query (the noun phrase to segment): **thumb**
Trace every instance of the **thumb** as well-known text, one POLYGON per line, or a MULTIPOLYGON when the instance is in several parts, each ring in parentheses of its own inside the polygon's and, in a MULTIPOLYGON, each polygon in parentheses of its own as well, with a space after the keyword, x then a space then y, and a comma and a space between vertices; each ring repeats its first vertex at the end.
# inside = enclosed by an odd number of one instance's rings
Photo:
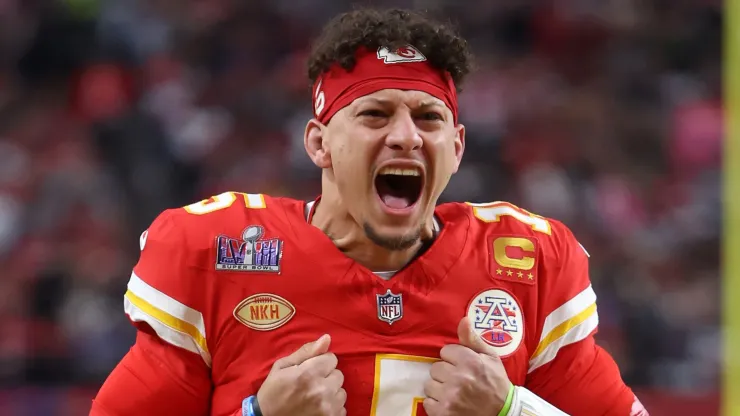
POLYGON ((494 348, 483 341, 479 335, 475 331, 472 326, 470 318, 466 316, 462 318, 459 323, 457 331, 460 344, 478 353, 496 357, 498 355, 495 351, 494 348))
POLYGON ((324 334, 316 340, 305 344, 291 354, 276 361, 273 366, 273 370, 276 370, 298 365, 311 358, 324 354, 328 351, 331 341, 330 335, 324 334))

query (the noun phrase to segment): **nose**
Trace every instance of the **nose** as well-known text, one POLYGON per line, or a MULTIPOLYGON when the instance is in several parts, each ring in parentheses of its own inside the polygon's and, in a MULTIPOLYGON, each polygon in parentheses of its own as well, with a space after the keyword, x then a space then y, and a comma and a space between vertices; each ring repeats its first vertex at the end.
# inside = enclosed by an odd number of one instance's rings
POLYGON ((410 114, 396 114, 391 121, 390 130, 386 137, 386 146, 394 150, 398 150, 408 152, 422 148, 422 139, 418 132, 416 124, 410 114))

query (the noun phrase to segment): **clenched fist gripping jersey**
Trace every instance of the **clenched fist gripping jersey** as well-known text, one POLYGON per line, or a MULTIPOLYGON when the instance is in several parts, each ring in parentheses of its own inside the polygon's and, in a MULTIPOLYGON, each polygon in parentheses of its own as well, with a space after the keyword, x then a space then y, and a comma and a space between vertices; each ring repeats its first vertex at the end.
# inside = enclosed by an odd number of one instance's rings
POLYGON ((338 368, 344 373, 348 416, 422 416, 423 384, 443 345, 457 343, 457 325, 466 315, 480 336, 500 354, 510 379, 568 414, 629 416, 639 404, 625 385, 612 358, 593 342, 598 320, 595 295, 588 278, 587 255, 564 224, 531 214, 508 203, 439 205, 434 214, 441 230, 430 248, 387 281, 342 254, 327 236, 305 220, 311 206, 305 202, 256 194, 225 193, 184 208, 164 211, 140 238, 141 256, 129 280, 124 310, 139 330, 135 345, 109 377, 93 404, 92 415, 239 415, 242 399, 256 393, 275 360, 328 332, 332 337, 331 351, 338 355, 338 368))

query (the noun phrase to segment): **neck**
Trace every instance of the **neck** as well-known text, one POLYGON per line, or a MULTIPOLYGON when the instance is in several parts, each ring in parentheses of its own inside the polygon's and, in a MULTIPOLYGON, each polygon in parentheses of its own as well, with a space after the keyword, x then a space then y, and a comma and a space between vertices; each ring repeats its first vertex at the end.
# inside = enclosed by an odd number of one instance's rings
MULTIPOLYGON (((314 210, 314 214, 311 220, 311 224, 320 229, 331 238, 335 245, 346 255, 373 272, 394 271, 403 268, 416 254, 421 249, 423 242, 419 241, 407 250, 391 250, 378 246, 367 237, 361 224, 357 223, 344 206, 338 193, 331 187, 324 187, 320 202, 314 210)), ((429 222, 431 228, 432 218, 429 222)))

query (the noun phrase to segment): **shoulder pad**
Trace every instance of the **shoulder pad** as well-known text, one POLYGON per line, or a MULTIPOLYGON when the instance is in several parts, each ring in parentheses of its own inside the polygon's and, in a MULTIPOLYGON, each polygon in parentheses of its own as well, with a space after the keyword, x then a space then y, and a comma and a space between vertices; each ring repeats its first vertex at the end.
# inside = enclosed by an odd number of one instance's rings
POLYGON ((251 209, 263 209, 267 207, 265 195, 261 194, 253 194, 228 191, 188 205, 182 208, 188 213, 195 215, 203 215, 227 209, 235 205, 251 209))
POLYGON ((579 251, 586 255, 585 251, 577 242, 569 228, 560 221, 535 214, 508 202, 497 201, 489 203, 465 203, 470 207, 473 216, 477 219, 479 224, 486 229, 486 233, 491 232, 498 234, 509 234, 530 238, 535 238, 541 242, 544 248, 543 257, 560 258, 563 251, 570 250, 571 246, 578 247, 579 251))
POLYGON ((493 224, 497 227, 504 227, 513 231, 538 233, 540 234, 551 235, 553 230, 553 220, 532 213, 511 203, 499 201, 488 203, 465 203, 471 207, 473 216, 483 223, 493 224))

